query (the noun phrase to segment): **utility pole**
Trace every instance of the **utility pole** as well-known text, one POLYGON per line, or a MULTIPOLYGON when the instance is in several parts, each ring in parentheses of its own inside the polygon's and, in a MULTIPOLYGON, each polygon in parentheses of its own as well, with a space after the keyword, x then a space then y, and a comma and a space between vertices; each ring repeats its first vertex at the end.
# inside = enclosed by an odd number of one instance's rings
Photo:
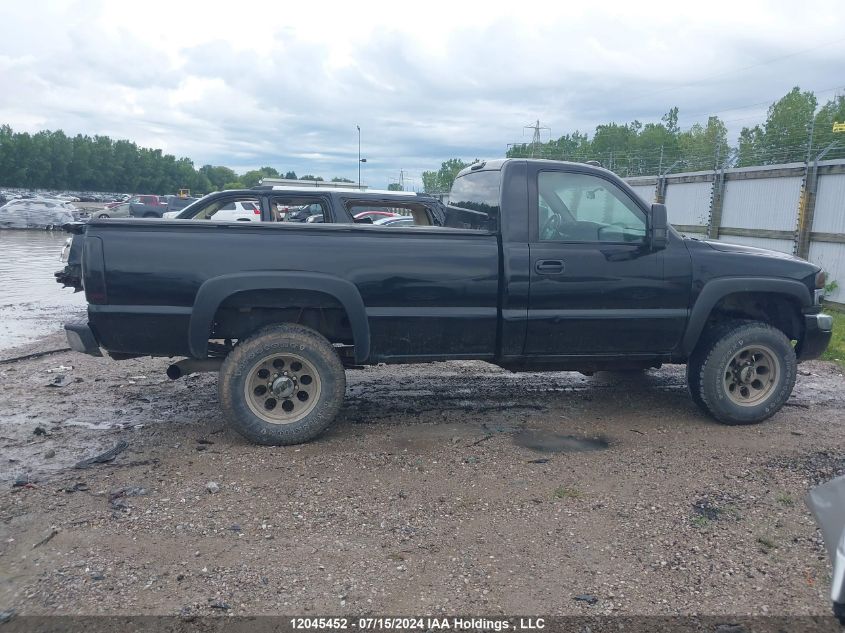
POLYGON ((809 129, 808 146, 806 163, 809 165, 811 159, 815 120, 815 116, 813 116, 808 126, 809 129))
POLYGON ((533 130, 532 146, 531 157, 534 158, 536 151, 538 147, 541 143, 541 130, 546 130, 551 131, 549 127, 541 126, 539 118, 534 125, 530 125, 524 126, 524 129, 529 129, 533 130))

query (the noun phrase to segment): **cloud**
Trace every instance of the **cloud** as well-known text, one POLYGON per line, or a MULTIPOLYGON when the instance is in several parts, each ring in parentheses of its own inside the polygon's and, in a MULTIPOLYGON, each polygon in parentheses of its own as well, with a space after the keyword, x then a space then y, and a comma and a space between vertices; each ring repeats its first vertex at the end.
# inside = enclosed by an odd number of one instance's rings
MULTIPOLYGON (((570 4, 433 3, 397 8, 396 3, 374 3, 351 10, 348 4, 330 3, 305 11, 249 0, 238 3, 160 2, 131 3, 46 0, 33 10, 30 3, 11 1, 0 6, 0 121, 30 132, 46 128, 129 139, 204 163, 223 164, 239 170, 265 165, 330 176, 357 177, 358 124, 368 183, 382 187, 403 168, 416 175, 455 155, 465 158, 502 156, 508 143, 525 140, 523 126, 539 118, 556 137, 576 129, 590 131, 603 122, 656 121, 672 105, 680 106, 682 128, 719 112, 733 134, 763 117, 768 104, 795 85, 817 90, 839 88, 845 41, 833 16, 840 10, 836 1, 820 2, 809 12, 786 2, 711 3, 706 10, 665 2, 570 4)), ((818 94, 822 103, 834 93, 818 94)))

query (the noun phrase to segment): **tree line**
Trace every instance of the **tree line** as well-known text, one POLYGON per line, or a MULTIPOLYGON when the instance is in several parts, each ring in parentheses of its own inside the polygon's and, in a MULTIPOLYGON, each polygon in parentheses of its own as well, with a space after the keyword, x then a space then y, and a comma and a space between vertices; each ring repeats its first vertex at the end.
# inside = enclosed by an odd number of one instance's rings
MULTIPOLYGON (((197 169, 189 158, 178 158, 159 149, 144 148, 129 140, 114 140, 107 136, 67 135, 62 131, 43 131, 33 134, 25 132, 14 132, 10 126, 3 124, 0 128, 0 186, 31 189, 44 189, 74 191, 94 191, 132 193, 173 193, 184 187, 199 195, 216 190, 253 187, 264 177, 298 178, 294 171, 281 172, 272 167, 263 167, 240 174, 225 166, 205 165, 197 169)), ((298 179, 322 181, 323 177, 306 174, 298 179)), ((354 182, 350 179, 334 177, 333 182, 354 182)))
MULTIPOLYGON (((845 122, 845 96, 837 95, 819 108, 815 93, 795 87, 769 107, 765 122, 741 129, 736 146, 728 144, 726 124, 717 116, 710 116, 705 123, 696 123, 686 130, 681 130, 678 124, 679 108, 673 107, 656 123, 643 124, 638 121, 620 124, 615 122, 598 125, 592 135, 577 130, 546 142, 512 144, 507 151, 507 157, 531 157, 582 162, 594 160, 621 176, 658 175, 668 172, 713 170, 718 168, 776 164, 813 160, 837 138, 833 130, 833 122, 845 122)), ((442 162, 439 171, 423 171, 422 180, 426 192, 448 192, 457 173, 471 163, 457 157, 442 162)), ((825 155, 825 159, 845 157, 845 134, 839 134, 840 143, 825 155)))

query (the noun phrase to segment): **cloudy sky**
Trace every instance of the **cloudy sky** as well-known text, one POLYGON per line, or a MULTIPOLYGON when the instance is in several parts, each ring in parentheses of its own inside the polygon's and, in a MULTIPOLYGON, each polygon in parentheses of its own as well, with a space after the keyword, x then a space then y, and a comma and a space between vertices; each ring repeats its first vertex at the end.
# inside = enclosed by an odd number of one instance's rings
POLYGON ((62 129, 69 133, 105 134, 192 158, 196 164, 224 164, 239 171, 269 164, 283 171, 357 178, 357 125, 361 125, 365 183, 382 188, 404 169, 419 184, 419 173, 451 157, 502 157, 508 143, 531 139, 522 127, 538 118, 556 137, 575 129, 590 130, 602 122, 655 121, 672 105, 680 106, 682 128, 716 113, 726 121, 732 134, 762 118, 769 103, 796 85, 816 91, 821 103, 845 89, 845 13, 840 0, 815 0, 811 3, 742 1, 672 2, 477 2, 293 3, 281 2, 2 0, 0 7, 0 121, 20 131, 62 129))

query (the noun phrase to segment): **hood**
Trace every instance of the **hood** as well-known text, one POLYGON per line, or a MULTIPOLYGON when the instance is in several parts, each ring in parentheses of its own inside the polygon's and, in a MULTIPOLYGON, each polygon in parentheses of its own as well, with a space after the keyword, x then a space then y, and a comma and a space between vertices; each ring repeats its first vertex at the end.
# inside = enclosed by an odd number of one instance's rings
POLYGON ((793 255, 777 251, 760 248, 717 241, 707 240, 703 240, 702 242, 716 251, 761 256, 788 260, 806 263, 805 261, 793 255))

